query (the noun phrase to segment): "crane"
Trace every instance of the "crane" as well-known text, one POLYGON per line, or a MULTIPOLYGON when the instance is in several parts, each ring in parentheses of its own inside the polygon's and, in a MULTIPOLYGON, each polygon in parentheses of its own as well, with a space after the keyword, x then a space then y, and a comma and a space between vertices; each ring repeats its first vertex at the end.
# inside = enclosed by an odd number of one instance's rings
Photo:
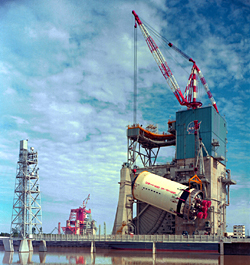
POLYGON ((87 199, 86 197, 83 201, 83 207, 81 208, 86 208, 86 206, 88 202, 88 201, 90 198, 90 194, 88 194, 87 199))
POLYGON ((202 103, 197 101, 197 74, 202 84, 207 93, 209 99, 210 99, 211 103, 217 112, 219 113, 216 103, 214 99, 206 81, 201 71, 198 67, 193 59, 187 55, 169 41, 168 46, 170 47, 184 57, 184 58, 193 63, 193 64, 186 88, 185 89, 184 96, 182 93, 176 80, 159 48, 149 33, 147 29, 138 16, 134 10, 132 12, 135 18, 135 21, 139 26, 143 36, 159 68, 167 82, 170 88, 174 94, 180 104, 180 105, 184 105, 190 108, 195 109, 198 107, 202 106, 202 103))

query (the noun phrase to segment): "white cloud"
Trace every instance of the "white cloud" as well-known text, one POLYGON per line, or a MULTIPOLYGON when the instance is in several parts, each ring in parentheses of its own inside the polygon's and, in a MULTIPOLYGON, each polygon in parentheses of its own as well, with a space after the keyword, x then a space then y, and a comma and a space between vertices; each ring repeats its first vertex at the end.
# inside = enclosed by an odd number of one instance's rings
MULTIPOLYGON (((48 223, 44 220, 47 232, 57 224, 58 220, 54 212, 65 213, 67 218, 70 208, 78 207, 86 196, 91 193, 90 205, 93 211, 93 218, 100 222, 106 221, 110 232, 116 209, 119 189, 119 173, 122 163, 126 161, 126 126, 132 122, 133 114, 133 44, 134 19, 131 13, 133 9, 146 21, 196 60, 209 85, 221 112, 228 115, 229 129, 236 128, 238 133, 228 137, 232 150, 237 150, 237 158, 230 152, 229 159, 244 160, 247 151, 237 149, 242 142, 241 137, 245 136, 250 125, 244 125, 249 113, 246 102, 249 97, 249 91, 239 92, 241 85, 249 78, 247 61, 243 55, 247 53, 249 39, 247 35, 236 41, 236 35, 223 23, 219 24, 217 31, 212 32, 214 24, 210 16, 200 15, 204 2, 196 1, 185 5, 180 1, 170 1, 165 5, 160 1, 146 1, 106 2, 98 1, 98 7, 90 2, 53 1, 34 3, 24 1, 22 4, 15 2, 0 6, 5 15, 2 19, 3 31, 1 32, 2 56, 0 71, 4 91, 1 97, 3 112, 0 122, 3 128, 0 142, 5 143, 1 148, 2 163, 0 167, 4 169, 7 175, 15 178, 15 169, 18 158, 18 147, 20 139, 29 139, 29 146, 34 146, 38 151, 44 215, 55 223, 48 223), (243 50, 237 47, 238 43, 243 50)), ((169 115, 173 120, 176 111, 179 107, 177 100, 169 89, 138 29, 138 120, 141 124, 158 123, 161 130, 166 132, 169 115)), ((166 59, 182 90, 185 88, 192 64, 181 59, 181 65, 184 69, 176 65, 177 54, 166 59)), ((160 153, 163 162, 174 155, 174 149, 169 149, 160 153)), ((9 188, 9 215, 12 209, 13 187, 8 183, 4 182, 9 188)), ((230 19, 235 20, 240 13, 233 13, 230 19)), ((208 98, 203 94, 202 98, 207 104, 208 98)), ((244 145, 250 144, 245 138, 244 145)), ((206 1, 207 7, 212 6, 206 1)))

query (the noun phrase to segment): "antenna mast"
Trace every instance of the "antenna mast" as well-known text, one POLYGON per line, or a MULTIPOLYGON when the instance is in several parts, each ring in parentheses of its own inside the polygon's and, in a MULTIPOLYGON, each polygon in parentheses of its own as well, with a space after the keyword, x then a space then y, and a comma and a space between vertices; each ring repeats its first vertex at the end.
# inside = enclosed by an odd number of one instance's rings
POLYGON ((135 23, 134 30, 134 107, 133 120, 133 124, 136 124, 137 122, 137 23, 135 23))

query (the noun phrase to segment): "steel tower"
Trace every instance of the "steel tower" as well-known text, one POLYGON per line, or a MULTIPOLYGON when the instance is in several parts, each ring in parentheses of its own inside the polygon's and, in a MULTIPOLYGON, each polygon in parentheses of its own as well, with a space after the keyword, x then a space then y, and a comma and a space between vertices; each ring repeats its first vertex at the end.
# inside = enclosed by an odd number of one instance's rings
POLYGON ((28 140, 21 140, 20 143, 19 161, 17 163, 17 171, 15 183, 13 206, 12 215, 11 229, 11 233, 16 234, 21 237, 29 237, 33 234, 42 232, 42 215, 41 202, 39 182, 39 173, 38 175, 39 168, 37 167, 38 161, 38 154, 32 146, 28 151, 28 140))

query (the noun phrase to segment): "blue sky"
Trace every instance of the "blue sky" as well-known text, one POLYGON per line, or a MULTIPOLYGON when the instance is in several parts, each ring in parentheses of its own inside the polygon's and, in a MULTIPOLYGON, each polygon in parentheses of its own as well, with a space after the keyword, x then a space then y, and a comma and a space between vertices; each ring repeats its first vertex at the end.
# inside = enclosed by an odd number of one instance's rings
MULTIPOLYGON (((107 223, 107 231, 111 232, 116 211, 119 189, 118 185, 120 168, 127 158, 126 126, 133 123, 133 48, 134 18, 131 12, 135 10, 141 18, 195 60, 204 75, 216 101, 220 114, 226 118, 228 127, 228 158, 227 168, 231 169, 232 177, 238 184, 231 189, 227 218, 228 232, 234 224, 245 224, 248 232, 250 215, 249 211, 250 201, 249 159, 250 155, 250 113, 249 109, 250 87, 250 51, 250 5, 248 1, 207 1, 203 0, 133 1, 19 1, 11 0, 0 2, 0 78, 1 82, 0 107, 1 114, 0 119, 1 132, 0 139, 0 232, 8 232, 10 227, 16 170, 20 140, 29 139, 29 147, 33 146, 39 153, 40 183, 42 192, 43 226, 44 232, 51 232, 60 221, 63 226, 69 217, 70 209, 81 206, 83 200, 91 193, 88 207, 92 209, 92 216, 103 228, 103 221, 107 223)), ((160 131, 167 131, 167 120, 175 118, 175 112, 182 109, 163 78, 138 28, 138 121, 144 125, 151 123, 158 124, 160 131)), ((192 65, 171 51, 172 56, 162 50, 182 91, 186 85, 192 65)), ((175 151, 170 148, 160 154, 160 161, 171 161, 175 151)), ((202 89, 199 98, 205 106, 209 104, 206 94, 202 89)))

